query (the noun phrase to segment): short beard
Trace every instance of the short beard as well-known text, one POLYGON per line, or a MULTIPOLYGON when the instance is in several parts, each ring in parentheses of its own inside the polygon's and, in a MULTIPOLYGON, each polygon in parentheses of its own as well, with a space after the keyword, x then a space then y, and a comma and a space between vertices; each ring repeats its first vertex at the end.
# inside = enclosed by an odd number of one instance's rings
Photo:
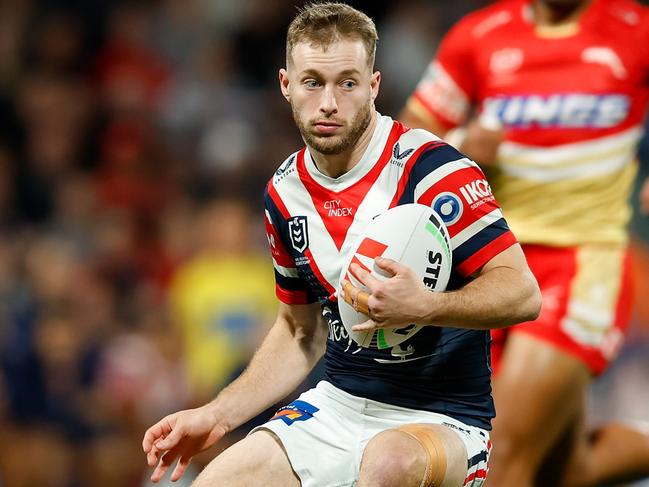
POLYGON ((332 136, 326 137, 314 135, 309 129, 310 128, 301 121, 298 111, 292 106, 293 117, 300 132, 308 147, 324 155, 336 155, 344 152, 355 145, 370 124, 373 105, 372 100, 368 100, 357 113, 351 122, 349 131, 341 136, 332 136))

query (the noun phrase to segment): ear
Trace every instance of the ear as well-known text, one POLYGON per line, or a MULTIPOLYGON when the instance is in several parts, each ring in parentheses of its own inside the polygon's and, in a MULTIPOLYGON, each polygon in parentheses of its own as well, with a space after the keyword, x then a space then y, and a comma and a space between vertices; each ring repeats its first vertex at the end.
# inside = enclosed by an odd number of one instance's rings
POLYGON ((290 84, 287 70, 282 67, 279 71, 279 77, 280 89, 282 93, 286 100, 290 102, 289 84, 290 84))
POLYGON ((370 83, 371 95, 371 99, 374 101, 378 95, 379 91, 380 84, 381 78, 381 74, 379 71, 375 71, 372 75, 370 83))

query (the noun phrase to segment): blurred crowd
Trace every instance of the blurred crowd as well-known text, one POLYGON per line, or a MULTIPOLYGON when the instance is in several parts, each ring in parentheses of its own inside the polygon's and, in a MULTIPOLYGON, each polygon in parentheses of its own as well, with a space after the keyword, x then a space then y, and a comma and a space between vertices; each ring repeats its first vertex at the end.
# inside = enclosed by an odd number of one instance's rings
MULTIPOLYGON (((212 397, 243 369, 271 322, 276 308, 273 276, 262 227, 263 187, 278 164, 301 144, 288 106, 278 91, 277 69, 284 64, 285 30, 300 2, 285 0, 160 0, 154 1, 0 0, 0 487, 140 487, 148 484, 140 440, 146 426, 169 412, 198 405, 212 397)), ((384 74, 378 110, 395 116, 434 53, 440 36, 462 15, 489 2, 479 1, 406 0, 390 2, 350 1, 373 16, 380 30, 377 66, 384 74)), ((634 222, 639 289, 646 301, 638 303, 631 340, 623 358, 604 381, 598 396, 623 397, 648 374, 649 222, 638 215, 634 222), (617 369, 626 381, 616 380, 617 369)), ((596 402, 594 416, 610 416, 626 409, 612 399, 596 402)), ((627 414, 649 420, 649 413, 637 407, 627 414)))

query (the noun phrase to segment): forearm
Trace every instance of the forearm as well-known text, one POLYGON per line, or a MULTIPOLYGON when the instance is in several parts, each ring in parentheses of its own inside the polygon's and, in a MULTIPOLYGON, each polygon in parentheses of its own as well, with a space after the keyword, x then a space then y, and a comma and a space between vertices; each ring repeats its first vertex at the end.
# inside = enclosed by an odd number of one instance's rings
POLYGON ((463 328, 484 329, 499 328, 536 318, 540 309, 540 295, 536 281, 531 274, 507 267, 496 267, 481 274, 474 280, 459 290, 443 293, 432 293, 428 296, 430 313, 425 317, 425 323, 441 326, 450 326, 463 328))
POLYGON ((244 372, 218 395, 208 406, 228 432, 236 428, 290 394, 306 377, 323 354, 326 341, 326 327, 320 326, 313 335, 305 335, 298 329, 293 328, 289 323, 278 321, 272 328, 244 372))

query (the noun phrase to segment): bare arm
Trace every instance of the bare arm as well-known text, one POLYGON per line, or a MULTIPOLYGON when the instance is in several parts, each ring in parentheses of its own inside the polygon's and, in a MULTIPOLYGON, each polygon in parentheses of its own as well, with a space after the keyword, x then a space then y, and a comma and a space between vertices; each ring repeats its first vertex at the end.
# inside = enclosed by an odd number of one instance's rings
POLYGON ((497 152, 504 135, 503 131, 498 127, 496 122, 478 118, 472 119, 462 126, 449 130, 431 113, 422 109, 417 109, 416 100, 411 99, 398 118, 407 126, 413 128, 423 128, 433 133, 482 166, 495 165, 497 152))
POLYGON ((274 325, 242 375, 222 391, 208 406, 221 423, 230 431, 244 423, 291 393, 306 377, 324 353, 328 328, 320 319, 320 308, 318 304, 298 306, 282 304, 274 325))
MULTIPOLYGON (((485 264, 474 279, 459 290, 444 293, 430 292, 409 268, 390 259, 380 258, 375 261, 377 266, 393 276, 387 281, 379 281, 357 265, 352 265, 352 273, 371 291, 367 299, 370 321, 352 327, 356 331, 366 331, 381 327, 402 326, 411 323, 426 325, 459 327, 477 329, 486 329, 502 327, 536 318, 540 310, 541 298, 537 283, 528 267, 520 246, 515 244, 502 252, 485 264)), ((359 288, 353 288, 349 294, 349 301, 354 302, 364 301, 359 288)))
POLYGON ((178 463, 171 476, 172 481, 180 478, 194 455, 212 446, 228 432, 236 428, 286 396, 302 382, 323 354, 326 346, 327 328, 320 316, 319 305, 291 305, 281 304, 276 321, 248 366, 241 376, 228 386, 211 402, 199 408, 181 411, 165 417, 146 431, 142 444, 149 466, 157 465, 150 478, 155 482, 160 480, 173 462, 178 458, 178 463))
POLYGON ((528 267, 520 245, 515 244, 491 259, 481 270, 477 277, 459 290, 446 293, 428 293, 429 313, 423 318, 425 322, 458 327, 475 328, 499 328, 522 322, 536 319, 540 311, 541 297, 537 282, 528 267))

